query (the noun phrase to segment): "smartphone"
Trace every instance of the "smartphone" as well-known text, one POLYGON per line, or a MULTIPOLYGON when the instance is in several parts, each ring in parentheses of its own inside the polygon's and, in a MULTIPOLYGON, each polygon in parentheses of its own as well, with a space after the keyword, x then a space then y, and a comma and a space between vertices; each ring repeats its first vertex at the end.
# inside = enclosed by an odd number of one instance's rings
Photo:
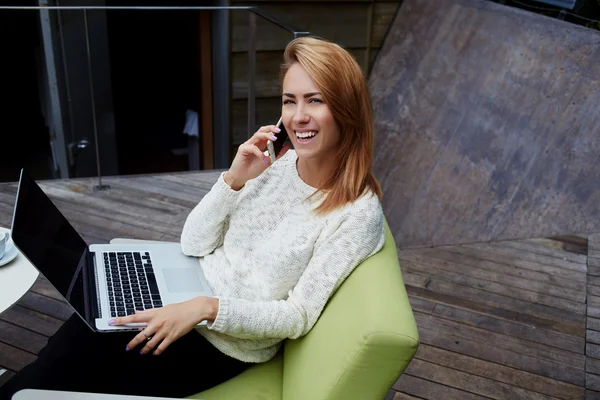
POLYGON ((288 138, 288 135, 282 122, 282 118, 280 118, 276 125, 281 131, 275 135, 278 139, 274 142, 269 140, 267 143, 267 151, 272 163, 275 162, 284 144, 288 138))

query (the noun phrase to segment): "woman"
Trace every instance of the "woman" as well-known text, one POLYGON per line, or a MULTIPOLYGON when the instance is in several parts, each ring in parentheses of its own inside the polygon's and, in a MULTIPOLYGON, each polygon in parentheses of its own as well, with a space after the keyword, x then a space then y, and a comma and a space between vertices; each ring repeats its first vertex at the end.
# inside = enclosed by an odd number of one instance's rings
POLYGON ((50 341, 38 359, 8 384, 4 396, 26 386, 65 390, 179 397, 193 394, 218 384, 238 374, 253 363, 265 362, 276 354, 284 339, 301 337, 309 332, 319 317, 327 301, 357 265, 382 247, 384 241, 383 216, 380 204, 381 190, 371 171, 373 140, 373 118, 368 88, 360 68, 351 55, 337 45, 315 38, 299 38, 287 45, 281 70, 282 88, 282 120, 295 150, 285 146, 274 164, 263 153, 268 140, 275 140, 276 126, 263 126, 239 149, 231 166, 188 216, 181 235, 182 250, 186 255, 198 257, 215 297, 198 297, 189 301, 114 319, 115 326, 138 321, 147 323, 146 328, 132 338, 130 334, 98 334, 90 332, 78 319, 70 319, 50 341), (206 326, 196 326, 202 321, 208 321, 206 326))

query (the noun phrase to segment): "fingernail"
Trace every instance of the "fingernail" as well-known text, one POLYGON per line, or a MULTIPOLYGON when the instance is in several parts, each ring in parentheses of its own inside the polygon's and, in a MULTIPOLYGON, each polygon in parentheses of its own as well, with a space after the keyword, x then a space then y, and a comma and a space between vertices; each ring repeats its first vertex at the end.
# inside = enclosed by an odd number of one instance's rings
POLYGON ((263 158, 264 163, 266 164, 270 163, 269 162, 268 158, 263 158))
POLYGON ((281 133, 281 129, 277 127, 275 127, 274 130, 275 131, 279 133, 280 131, 281 133))
POLYGON ((127 346, 125 350, 127 351, 129 351, 132 350, 128 347, 127 346))
POLYGON ((271 141, 276 141, 277 139, 278 138, 274 135, 273 135, 270 137, 271 141))
POLYGON ((144 354, 143 351, 140 351, 140 355, 143 355, 144 354))
POLYGON ((108 321, 108 325, 113 325, 115 322, 115 320, 113 319, 108 321))
POLYGON ((155 355, 156 357, 157 354, 155 350, 152 354, 153 355, 155 355))

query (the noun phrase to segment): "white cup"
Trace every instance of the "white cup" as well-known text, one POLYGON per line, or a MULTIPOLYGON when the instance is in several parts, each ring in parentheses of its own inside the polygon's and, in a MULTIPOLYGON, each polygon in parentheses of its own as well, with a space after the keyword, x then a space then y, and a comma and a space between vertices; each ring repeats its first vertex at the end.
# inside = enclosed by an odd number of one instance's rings
POLYGON ((4 255, 5 251, 10 235, 8 232, 3 232, 5 233, 0 233, 0 260, 4 255))

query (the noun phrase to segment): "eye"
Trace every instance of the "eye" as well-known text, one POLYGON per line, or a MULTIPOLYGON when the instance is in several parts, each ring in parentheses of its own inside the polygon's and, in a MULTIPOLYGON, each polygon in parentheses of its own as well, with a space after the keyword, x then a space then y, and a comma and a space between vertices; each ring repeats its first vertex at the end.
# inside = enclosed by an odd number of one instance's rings
POLYGON ((284 105, 289 104, 293 104, 294 102, 293 100, 287 99, 285 100, 284 100, 282 104, 284 105))
POLYGON ((311 98, 309 101, 309 103, 323 103, 323 100, 316 98, 311 98))

